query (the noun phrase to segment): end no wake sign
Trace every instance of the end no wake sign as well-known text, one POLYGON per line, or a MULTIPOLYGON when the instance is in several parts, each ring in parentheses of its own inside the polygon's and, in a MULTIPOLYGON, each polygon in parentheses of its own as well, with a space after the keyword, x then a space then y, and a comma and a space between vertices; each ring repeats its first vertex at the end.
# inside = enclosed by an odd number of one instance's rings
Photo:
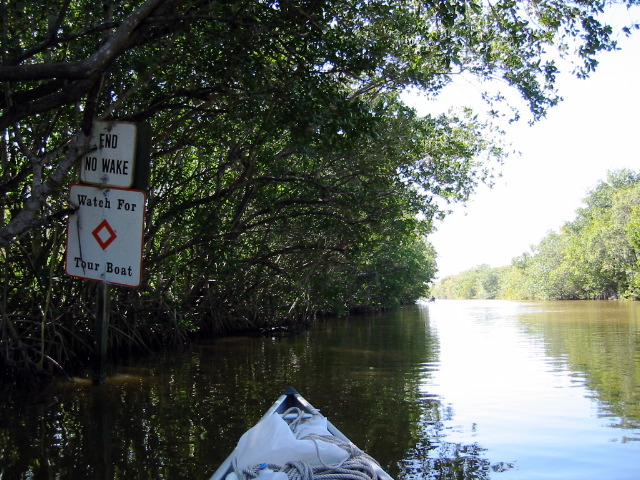
POLYGON ((140 285, 142 269, 143 228, 145 209, 145 195, 143 191, 114 188, 105 189, 84 185, 72 185, 70 193, 70 202, 79 209, 69 217, 67 237, 66 273, 71 276, 127 286, 136 287, 140 285))
POLYGON ((131 187, 134 179, 135 156, 137 128, 136 124, 120 122, 110 122, 96 121, 91 139, 91 144, 96 146, 96 150, 88 154, 82 159, 80 171, 80 178, 82 182, 93 184, 127 188, 131 187))

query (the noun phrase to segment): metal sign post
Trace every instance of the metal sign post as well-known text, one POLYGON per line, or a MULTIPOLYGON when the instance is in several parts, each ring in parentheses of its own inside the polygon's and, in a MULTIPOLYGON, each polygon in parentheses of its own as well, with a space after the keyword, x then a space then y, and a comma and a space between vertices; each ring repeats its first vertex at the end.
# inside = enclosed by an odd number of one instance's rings
POLYGON ((97 288, 95 333, 94 384, 101 385, 105 383, 110 307, 110 284, 134 287, 140 286, 142 274, 143 227, 146 198, 144 191, 130 189, 131 187, 146 189, 148 185, 151 138, 151 128, 145 124, 118 122, 94 121, 91 143, 96 147, 81 159, 80 172, 81 181, 92 185, 72 185, 70 195, 70 202, 77 210, 69 217, 67 237, 66 271, 68 275, 100 282, 97 288))
POLYGON ((96 307, 95 340, 94 374, 93 381, 94 385, 101 385, 105 384, 106 378, 106 366, 110 309, 110 289, 109 284, 105 282, 100 282, 97 290, 96 307))

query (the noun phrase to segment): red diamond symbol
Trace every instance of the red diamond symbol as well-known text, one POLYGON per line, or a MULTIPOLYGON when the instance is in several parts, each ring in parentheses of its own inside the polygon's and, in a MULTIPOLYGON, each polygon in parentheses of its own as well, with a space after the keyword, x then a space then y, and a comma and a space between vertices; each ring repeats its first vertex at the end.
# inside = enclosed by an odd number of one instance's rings
POLYGON ((100 246, 104 251, 117 237, 117 235, 105 218, 93 231, 92 234, 100 246))

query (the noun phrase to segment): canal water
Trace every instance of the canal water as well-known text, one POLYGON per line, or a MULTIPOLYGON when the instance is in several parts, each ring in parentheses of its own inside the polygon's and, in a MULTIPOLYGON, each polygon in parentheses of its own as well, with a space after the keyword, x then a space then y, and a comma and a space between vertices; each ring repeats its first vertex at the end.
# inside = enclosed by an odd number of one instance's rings
POLYGON ((83 377, 39 391, 3 391, 0 404, 0 479, 207 479, 232 449, 240 435, 257 420, 287 385, 292 385, 328 416, 352 441, 377 459, 398 480, 448 479, 561 480, 640 480, 640 302, 532 302, 440 300, 387 313, 330 320, 296 336, 238 337, 220 339, 197 345, 184 352, 154 357, 138 364, 113 366, 106 385, 99 388, 83 377))

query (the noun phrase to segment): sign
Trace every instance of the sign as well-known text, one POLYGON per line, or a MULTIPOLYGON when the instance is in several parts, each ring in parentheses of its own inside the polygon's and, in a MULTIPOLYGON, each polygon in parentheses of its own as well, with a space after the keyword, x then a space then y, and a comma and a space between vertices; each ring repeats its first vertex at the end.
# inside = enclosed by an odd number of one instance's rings
POLYGON ((135 287, 140 285, 142 269, 143 228, 145 212, 145 195, 143 191, 114 188, 103 189, 91 186, 75 184, 71 186, 70 201, 73 206, 78 207, 77 211, 69 217, 67 237, 66 273, 71 276, 121 285, 135 287))
POLYGON ((95 121, 89 145, 95 145, 96 149, 89 152, 81 160, 80 178, 82 182, 104 186, 129 188, 133 185, 136 154, 137 132, 137 125, 132 123, 95 121))

